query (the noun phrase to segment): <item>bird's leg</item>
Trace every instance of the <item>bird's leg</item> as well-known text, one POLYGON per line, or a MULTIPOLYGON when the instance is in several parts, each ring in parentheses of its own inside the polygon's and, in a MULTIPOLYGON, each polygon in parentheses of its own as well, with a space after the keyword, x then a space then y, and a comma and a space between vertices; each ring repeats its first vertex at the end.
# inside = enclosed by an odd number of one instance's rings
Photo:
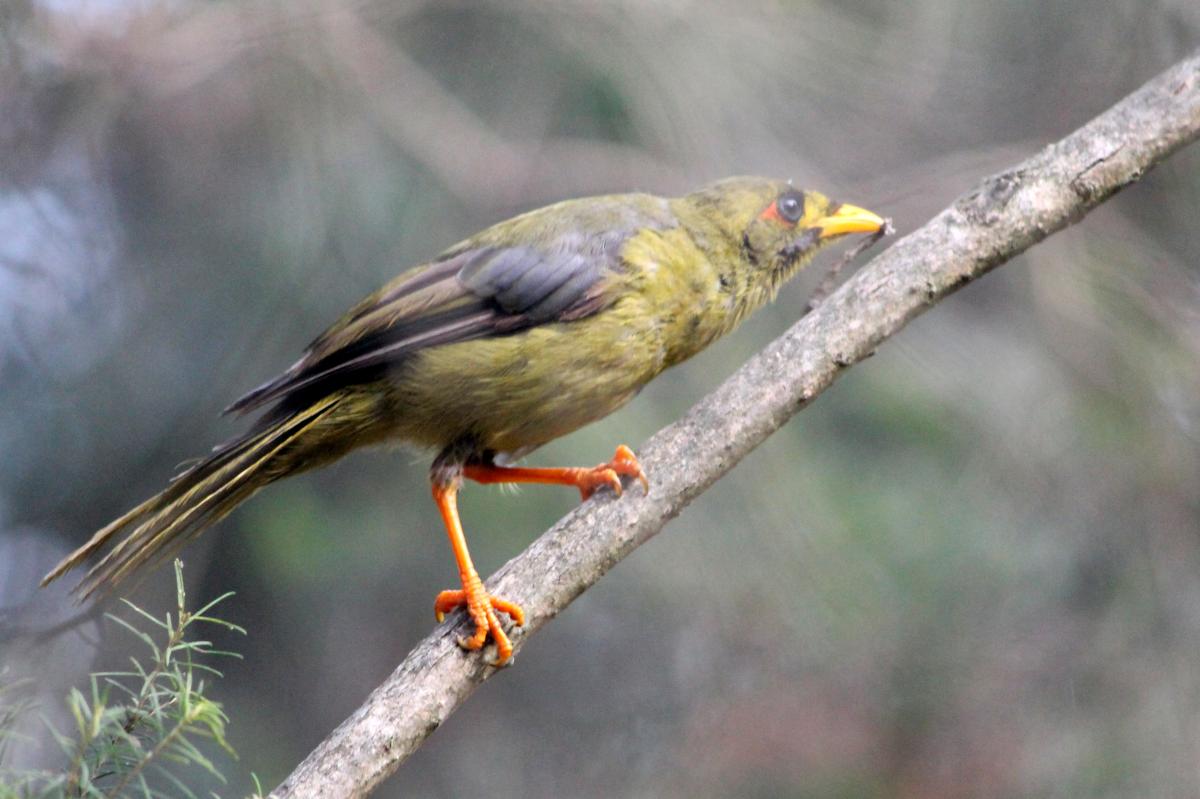
POLYGON ((490 463, 468 463, 463 468, 463 476, 480 483, 534 483, 576 486, 581 494, 582 499, 587 500, 599 487, 608 486, 618 495, 622 494, 621 476, 637 478, 648 491, 648 480, 632 451, 626 445, 619 445, 611 461, 589 468, 568 467, 558 468, 503 467, 490 463))
POLYGON ((475 634, 469 638, 461 638, 458 643, 466 649, 476 650, 483 647, 490 632, 497 648, 496 666, 504 665, 512 656, 512 646, 498 619, 497 612, 507 613, 518 626, 525 623, 524 612, 520 606, 487 593, 470 557, 457 509, 457 494, 459 479, 455 477, 444 482, 434 479, 433 495, 441 513, 459 570, 462 589, 442 591, 435 600, 435 614, 440 623, 446 613, 464 605, 476 628, 475 634))
POLYGON ((449 611, 465 606, 476 627, 475 635, 458 642, 466 649, 481 649, 490 634, 497 646, 496 666, 505 664, 511 657, 512 645, 500 624, 497 613, 506 613, 518 625, 524 625, 525 617, 522 608, 516 604, 487 593, 470 557, 457 508, 457 493, 462 476, 481 483, 535 483, 569 485, 578 488, 584 500, 602 486, 609 486, 619 495, 622 491, 621 476, 636 478, 648 489, 647 477, 629 447, 621 444, 610 461, 591 468, 540 468, 500 467, 488 461, 469 461, 460 467, 455 463, 452 468, 436 463, 433 472, 433 495, 443 519, 460 573, 463 589, 442 591, 435 600, 435 613, 440 622, 449 611))

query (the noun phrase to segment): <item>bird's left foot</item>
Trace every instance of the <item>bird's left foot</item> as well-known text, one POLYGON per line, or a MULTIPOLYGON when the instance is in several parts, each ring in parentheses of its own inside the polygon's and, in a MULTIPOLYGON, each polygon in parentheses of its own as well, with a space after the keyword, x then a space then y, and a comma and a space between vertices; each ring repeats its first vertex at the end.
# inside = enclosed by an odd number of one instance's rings
POLYGON ((583 500, 587 500, 600 487, 609 486, 619 497, 622 493, 621 477, 631 477, 641 482, 644 492, 649 490, 648 480, 645 473, 631 449, 623 444, 618 446, 612 459, 608 462, 600 464, 590 469, 577 469, 578 475, 575 484, 579 489, 583 500))
POLYGON ((477 575, 472 579, 464 580, 464 589, 441 591, 435 601, 435 616, 440 623, 447 613, 464 606, 476 627, 474 635, 470 637, 461 637, 458 642, 464 649, 477 650, 484 646, 489 635, 495 641, 497 650, 494 666, 504 666, 511 658, 513 647, 499 620, 498 613, 506 613, 518 627, 525 624, 524 610, 517 604, 487 593, 477 575))

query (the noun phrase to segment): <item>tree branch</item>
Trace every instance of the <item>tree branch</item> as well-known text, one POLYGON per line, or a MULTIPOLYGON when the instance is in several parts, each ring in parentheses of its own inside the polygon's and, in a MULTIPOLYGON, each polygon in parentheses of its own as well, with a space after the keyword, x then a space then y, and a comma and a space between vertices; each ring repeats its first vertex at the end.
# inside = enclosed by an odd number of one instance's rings
MULTIPOLYGON (((916 232, 897 242, 689 411, 683 419, 656 434, 638 454, 653 483, 647 496, 634 487, 622 499, 599 495, 565 517, 489 580, 489 589, 525 606, 527 625, 512 632, 515 649, 629 553, 660 530, 673 517, 829 385, 847 367, 869 356, 879 344, 935 303, 1054 232, 1065 227, 1200 134, 1200 50, 1077 131, 1010 170, 986 179, 916 232)), ((363 797, 389 775, 495 670, 486 664, 493 654, 465 653, 455 644, 462 620, 461 613, 435 629, 373 693, 270 796, 275 797, 363 797)))

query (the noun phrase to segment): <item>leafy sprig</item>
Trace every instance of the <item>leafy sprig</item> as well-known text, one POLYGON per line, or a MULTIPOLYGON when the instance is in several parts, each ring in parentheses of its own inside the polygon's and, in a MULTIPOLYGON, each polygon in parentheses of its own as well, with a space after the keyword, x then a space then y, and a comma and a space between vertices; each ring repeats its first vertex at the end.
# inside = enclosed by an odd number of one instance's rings
MULTIPOLYGON (((86 690, 72 689, 65 700, 75 725, 69 734, 47 726, 68 759, 62 771, 16 771, 0 768, 0 799, 35 797, 42 799, 77 797, 97 799, 180 797, 196 798, 184 777, 195 768, 226 782, 213 760, 200 749, 203 742, 211 742, 232 759, 237 756, 225 737, 228 719, 219 703, 205 695, 212 682, 223 675, 206 660, 241 655, 216 649, 209 640, 191 637, 200 624, 214 624, 245 635, 245 629, 209 613, 232 594, 223 594, 195 611, 187 610, 181 560, 175 560, 176 611, 159 618, 122 599, 134 616, 133 622, 108 613, 107 618, 133 635, 149 650, 149 658, 131 657, 129 670, 92 673, 86 690)), ((30 710, 27 704, 4 700, 21 686, 0 687, 0 764, 6 743, 14 739, 13 723, 30 710)))

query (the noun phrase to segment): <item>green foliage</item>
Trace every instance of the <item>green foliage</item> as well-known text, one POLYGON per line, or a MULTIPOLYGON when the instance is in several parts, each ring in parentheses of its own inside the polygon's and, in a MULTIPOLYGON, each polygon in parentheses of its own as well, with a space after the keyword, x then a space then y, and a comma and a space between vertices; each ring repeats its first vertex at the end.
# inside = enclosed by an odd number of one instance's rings
MULTIPOLYGON (((0 770, 0 799, 78 797, 113 799, 120 797, 195 797, 185 778, 199 770, 225 782, 215 763, 201 749, 201 743, 209 740, 231 757, 237 757, 225 738, 227 718, 220 704, 206 696, 206 689, 221 673, 204 661, 216 657, 241 657, 237 653, 215 650, 210 641, 192 638, 198 624, 215 624, 243 634, 244 628, 207 614, 231 594, 224 594, 194 611, 187 611, 181 561, 176 560, 177 612, 161 619, 122 599, 135 616, 133 622, 108 614, 108 619, 134 635, 149 651, 149 658, 131 657, 129 670, 93 673, 86 689, 73 688, 65 700, 75 723, 70 733, 50 728, 66 759, 62 770, 26 771, 0 770)), ((12 742, 14 722, 31 708, 9 697, 19 694, 20 685, 0 686, 0 762, 7 744, 12 742)))

